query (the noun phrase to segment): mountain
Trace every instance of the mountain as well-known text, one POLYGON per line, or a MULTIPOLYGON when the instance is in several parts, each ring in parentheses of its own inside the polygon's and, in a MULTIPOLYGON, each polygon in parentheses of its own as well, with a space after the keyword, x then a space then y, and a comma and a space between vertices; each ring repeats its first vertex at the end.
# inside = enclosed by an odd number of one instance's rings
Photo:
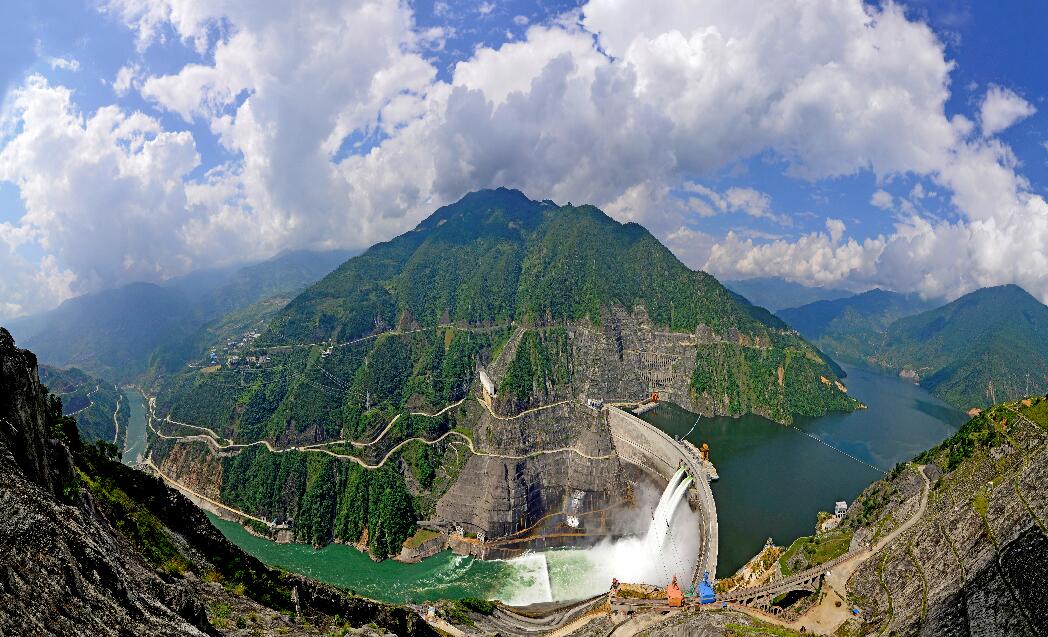
POLYGON ((364 546, 375 558, 396 555, 420 522, 449 534, 457 526, 478 537, 505 538, 546 519, 579 491, 593 510, 621 506, 628 490, 606 423, 586 400, 640 401, 654 392, 706 415, 756 413, 787 424, 798 414, 815 415, 859 406, 839 380, 839 368, 780 320, 724 288, 710 275, 688 269, 640 225, 618 223, 596 208, 530 200, 517 190, 478 191, 438 210, 412 230, 345 262, 278 311, 265 329, 249 328, 216 342, 190 364, 165 378, 156 395, 157 422, 164 434, 149 444, 153 459, 172 479, 199 486, 231 506, 289 524, 295 540, 321 545, 334 540, 364 546), (483 391, 477 368, 483 368, 495 396, 483 391))
POLYGON ((123 287, 70 299, 48 313, 43 327, 22 341, 50 364, 61 367, 76 366, 90 373, 120 382, 131 380, 146 370, 150 354, 161 344, 188 334, 200 323, 198 312, 183 294, 151 283, 135 283, 123 287))
POLYGON ((387 635, 436 635, 415 612, 347 595, 336 589, 268 567, 225 540, 200 509, 158 479, 114 461, 117 448, 107 443, 90 444, 80 439, 74 418, 62 415, 62 402, 39 383, 36 356, 16 347, 10 334, 0 327, 0 503, 5 514, 0 529, 0 633, 7 635, 175 635, 270 634, 309 635, 346 634, 387 635))
POLYGON ((204 316, 209 319, 217 318, 237 309, 247 307, 261 300, 276 296, 292 295, 332 271, 354 253, 344 250, 317 251, 299 250, 284 252, 266 261, 241 267, 222 279, 220 285, 211 287, 197 286, 193 291, 197 293, 191 296, 200 308, 204 316))
POLYGON ((111 383, 89 375, 76 368, 61 369, 41 364, 39 370, 40 381, 53 394, 62 399, 63 415, 75 417, 81 437, 88 442, 100 440, 112 443, 123 449, 129 417, 122 390, 111 383))
POLYGON ((90 373, 120 382, 131 382, 147 371, 158 348, 177 365, 184 363, 181 352, 192 348, 209 322, 272 297, 283 295, 287 298, 318 279, 344 260, 348 253, 344 251, 311 252, 299 251, 284 253, 264 262, 238 268, 228 268, 194 273, 162 284, 138 283, 69 299, 56 309, 41 315, 12 322, 14 333, 48 363, 59 367, 76 366, 90 373))
POLYGON ((878 289, 874 289, 860 294, 839 299, 818 301, 798 307, 779 310, 777 315, 800 332, 806 338, 838 360, 853 363, 861 363, 883 345, 888 326, 897 319, 931 309, 937 303, 924 300, 914 294, 907 295, 878 289))
POLYGON ((830 300, 852 296, 852 292, 842 289, 807 286, 778 277, 758 277, 746 279, 727 280, 722 283, 729 289, 744 297, 751 303, 774 312, 787 308, 795 307, 822 300, 830 300))
POLYGON ((997 400, 1009 400, 1048 387, 1048 308, 1018 286, 1006 285, 977 290, 939 308, 895 321, 888 328, 884 345, 875 356, 877 364, 893 369, 915 371, 923 385, 937 395, 958 406, 986 405, 988 383, 992 382, 997 400))

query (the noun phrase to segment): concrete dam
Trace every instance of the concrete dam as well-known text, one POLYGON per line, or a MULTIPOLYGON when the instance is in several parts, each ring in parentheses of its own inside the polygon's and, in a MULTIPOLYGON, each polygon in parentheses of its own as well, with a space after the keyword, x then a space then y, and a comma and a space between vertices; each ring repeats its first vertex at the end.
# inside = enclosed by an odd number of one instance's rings
POLYGON ((609 405, 605 407, 615 449, 620 461, 635 465, 662 483, 670 481, 678 468, 683 466, 694 479, 688 497, 693 510, 698 514, 699 524, 696 530, 700 543, 695 569, 692 575, 692 584, 697 584, 707 571, 711 581, 715 581, 718 549, 718 532, 716 507, 709 483, 713 466, 701 458, 697 450, 687 442, 678 442, 664 432, 631 413, 618 407, 609 405))

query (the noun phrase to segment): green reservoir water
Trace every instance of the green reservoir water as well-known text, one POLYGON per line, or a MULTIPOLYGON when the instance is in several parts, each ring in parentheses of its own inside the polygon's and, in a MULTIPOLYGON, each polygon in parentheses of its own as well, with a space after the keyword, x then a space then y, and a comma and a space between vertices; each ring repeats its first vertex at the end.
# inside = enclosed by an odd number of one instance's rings
MULTIPOLYGON (((720 478, 712 487, 718 513, 719 531, 718 577, 726 577, 738 569, 761 548, 768 537, 785 546, 800 536, 813 534, 817 511, 832 511, 835 501, 845 500, 850 503, 863 489, 896 464, 908 460, 954 433, 967 419, 966 415, 916 386, 893 377, 846 366, 848 391, 868 406, 866 410, 796 421, 796 427, 784 427, 758 416, 700 419, 688 439, 698 445, 707 441, 720 478)), ((674 436, 683 436, 696 424, 697 416, 674 405, 664 403, 642 417, 674 436)))
POLYGON ((145 452, 146 440, 145 404, 141 393, 134 390, 123 391, 124 398, 129 411, 129 419, 124 451, 121 459, 126 464, 134 464, 140 455, 145 452))
POLYGON ((587 590, 575 591, 580 582, 577 573, 591 570, 580 551, 551 551, 544 554, 531 554, 507 561, 487 561, 456 555, 447 550, 418 564, 406 564, 390 560, 375 562, 358 550, 342 544, 331 544, 319 550, 300 544, 278 544, 248 533, 240 524, 207 513, 213 524, 231 541, 268 564, 338 586, 370 598, 394 603, 417 602, 470 596, 490 599, 497 598, 513 604, 523 605, 555 598, 573 598, 586 596, 587 590))
MULTIPOLYGON (((847 367, 849 392, 867 404, 870 409, 800 421, 791 429, 759 417, 697 419, 695 415, 671 404, 663 404, 643 417, 673 435, 684 435, 695 426, 688 438, 697 444, 708 442, 721 479, 713 484, 720 529, 719 576, 729 576, 755 554, 769 536, 782 545, 812 532, 818 510, 831 510, 836 500, 851 500, 886 470, 947 438, 966 420, 965 415, 917 387, 894 378, 847 367)), ((584 551, 566 550, 527 555, 508 561, 481 561, 444 552, 421 563, 409 565, 388 560, 376 563, 351 547, 333 544, 317 551, 308 545, 279 544, 251 535, 238 524, 211 517, 226 537, 266 563, 348 589, 369 597, 390 602, 419 601, 466 596, 497 598, 512 604, 583 597, 605 588, 610 580, 606 563, 624 555, 611 549, 584 551)), ((135 422, 140 422, 144 439, 144 406, 139 394, 129 394, 132 422, 125 459, 132 457, 135 422)))

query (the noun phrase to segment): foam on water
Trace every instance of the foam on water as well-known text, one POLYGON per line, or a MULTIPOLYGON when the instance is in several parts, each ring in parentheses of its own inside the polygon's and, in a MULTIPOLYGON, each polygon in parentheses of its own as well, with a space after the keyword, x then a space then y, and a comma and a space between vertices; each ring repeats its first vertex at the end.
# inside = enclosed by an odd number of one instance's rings
POLYGON ((644 537, 630 537, 617 540, 607 540, 585 550, 566 549, 527 554, 505 562, 512 567, 511 574, 499 593, 499 599, 509 604, 520 605, 548 601, 564 601, 585 598, 607 591, 613 577, 622 581, 664 585, 676 574, 679 581, 688 582, 698 546, 695 517, 684 503, 693 478, 684 478, 683 468, 673 475, 653 513, 653 518, 644 537))
POLYGON ((504 602, 511 605, 521 606, 536 603, 553 601, 552 591, 547 561, 546 553, 535 553, 530 552, 504 562, 511 567, 510 575, 503 584, 498 596, 504 602))

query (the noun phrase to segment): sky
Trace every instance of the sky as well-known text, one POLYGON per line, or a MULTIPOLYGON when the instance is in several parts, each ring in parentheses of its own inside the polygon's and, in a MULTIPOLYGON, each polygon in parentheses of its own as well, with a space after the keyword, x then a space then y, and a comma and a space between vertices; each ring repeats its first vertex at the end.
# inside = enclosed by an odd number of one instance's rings
POLYGON ((595 204, 617 219, 642 223, 689 265, 727 279, 778 275, 800 283, 862 290, 879 287, 951 299, 980 287, 1014 282, 1048 302, 1048 76, 1042 70, 1048 55, 1048 6, 1034 0, 866 2, 859 0, 493 0, 482 2, 364 0, 7 0, 0 13, 0 320, 41 312, 70 297, 140 280, 159 281, 194 270, 262 259, 288 249, 363 248, 411 229, 435 209, 481 187, 514 186, 534 199, 595 204))

